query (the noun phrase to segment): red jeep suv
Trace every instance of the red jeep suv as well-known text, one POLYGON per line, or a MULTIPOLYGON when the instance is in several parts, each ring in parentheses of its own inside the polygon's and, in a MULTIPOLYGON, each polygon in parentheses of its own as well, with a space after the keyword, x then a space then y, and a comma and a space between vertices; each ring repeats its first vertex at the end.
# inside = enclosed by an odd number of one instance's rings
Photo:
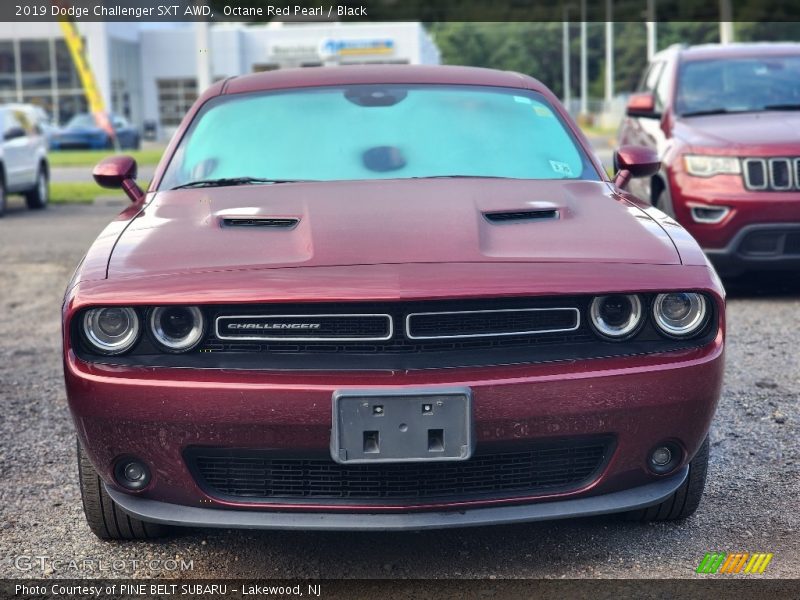
POLYGON ((654 56, 637 93, 630 98, 620 133, 620 143, 654 147, 662 159, 662 170, 651 178, 631 182, 630 190, 675 218, 696 238, 721 275, 736 276, 751 270, 775 269, 788 270, 800 268, 800 44, 738 44, 687 47, 674 46, 654 56))

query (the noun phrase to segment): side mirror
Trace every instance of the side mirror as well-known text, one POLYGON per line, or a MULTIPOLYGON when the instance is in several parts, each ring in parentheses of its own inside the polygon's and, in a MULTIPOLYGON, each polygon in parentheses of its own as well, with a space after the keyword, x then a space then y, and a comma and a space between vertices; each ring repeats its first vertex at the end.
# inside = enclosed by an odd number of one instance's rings
POLYGON ((137 162, 130 156, 121 155, 108 157, 96 165, 93 171, 93 176, 97 184, 105 188, 122 189, 134 204, 144 202, 145 194, 135 181, 137 174, 137 162))
POLYGON ((629 97, 626 107, 626 115, 632 117, 659 118, 662 116, 655 111, 655 98, 653 94, 648 92, 636 93, 629 97))
POLYGON ((5 131, 3 137, 4 141, 8 141, 24 137, 26 136, 26 132, 23 128, 18 126, 14 126, 5 131))
POLYGON ((654 175, 659 171, 661 164, 657 154, 653 149, 646 147, 629 145, 620 147, 614 154, 614 164, 616 172, 614 179, 614 185, 623 190, 631 178, 635 178, 646 177, 654 175))

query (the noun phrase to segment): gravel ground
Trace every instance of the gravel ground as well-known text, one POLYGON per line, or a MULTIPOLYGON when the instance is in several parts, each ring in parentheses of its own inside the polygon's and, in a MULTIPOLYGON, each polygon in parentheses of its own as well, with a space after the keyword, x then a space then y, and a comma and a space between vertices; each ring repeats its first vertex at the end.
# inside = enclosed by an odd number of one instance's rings
POLYGON ((74 435, 66 404, 60 356, 60 303, 63 290, 83 251, 119 208, 111 206, 55 206, 42 213, 26 212, 16 199, 0 225, 0 477, 0 577, 124 575, 136 577, 171 576, 178 574, 149 562, 179 557, 192 563, 191 577, 330 578, 346 577, 489 578, 528 577, 689 578, 706 551, 767 551, 775 555, 764 577, 800 577, 800 550, 797 500, 800 495, 800 442, 798 435, 800 383, 799 333, 800 283, 753 282, 733 290, 729 302, 728 378, 712 433, 712 458, 706 495, 697 515, 682 523, 641 525, 607 518, 421 533, 361 534, 191 530, 159 543, 103 543, 94 538, 83 520, 77 483, 74 435), (103 559, 121 568, 116 571, 85 571, 34 564, 29 571, 14 567, 19 557, 44 555, 54 559, 103 559))

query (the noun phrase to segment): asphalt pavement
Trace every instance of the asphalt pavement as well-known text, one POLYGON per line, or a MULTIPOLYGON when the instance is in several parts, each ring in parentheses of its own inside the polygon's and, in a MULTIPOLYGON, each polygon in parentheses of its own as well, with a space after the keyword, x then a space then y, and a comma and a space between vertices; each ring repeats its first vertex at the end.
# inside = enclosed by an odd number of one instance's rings
POLYGON ((186 530, 165 541, 113 543, 97 541, 84 522, 77 483, 74 430, 66 405, 60 354, 60 307, 63 290, 85 249, 120 208, 111 205, 53 206, 42 212, 25 211, 19 199, 12 199, 8 214, 0 222, 0 513, 0 577, 72 577, 121 576, 132 577, 389 578, 692 578, 703 555, 708 551, 774 553, 764 577, 800 577, 800 511, 800 439, 796 433, 800 417, 800 360, 796 345, 800 336, 800 282, 784 278, 750 280, 731 287, 728 308, 729 332, 725 389, 711 433, 712 453, 706 494, 697 514, 684 522, 636 524, 614 517, 418 533, 325 533, 186 530), (75 571, 66 560, 102 559, 116 568, 104 571, 84 567, 75 571), (192 567, 182 573, 170 560, 192 567))

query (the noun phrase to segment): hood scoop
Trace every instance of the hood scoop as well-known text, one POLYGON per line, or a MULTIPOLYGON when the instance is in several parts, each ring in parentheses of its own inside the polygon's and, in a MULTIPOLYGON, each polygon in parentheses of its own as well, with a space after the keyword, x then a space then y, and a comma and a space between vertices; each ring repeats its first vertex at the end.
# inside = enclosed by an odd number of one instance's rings
POLYGON ((559 219, 559 211, 556 209, 547 209, 536 209, 512 211, 484 212, 483 215, 489 222, 497 224, 522 222, 559 219))
POLYGON ((260 217, 226 217, 222 219, 223 227, 267 228, 272 229, 294 229, 298 224, 300 219, 296 218, 260 217))

